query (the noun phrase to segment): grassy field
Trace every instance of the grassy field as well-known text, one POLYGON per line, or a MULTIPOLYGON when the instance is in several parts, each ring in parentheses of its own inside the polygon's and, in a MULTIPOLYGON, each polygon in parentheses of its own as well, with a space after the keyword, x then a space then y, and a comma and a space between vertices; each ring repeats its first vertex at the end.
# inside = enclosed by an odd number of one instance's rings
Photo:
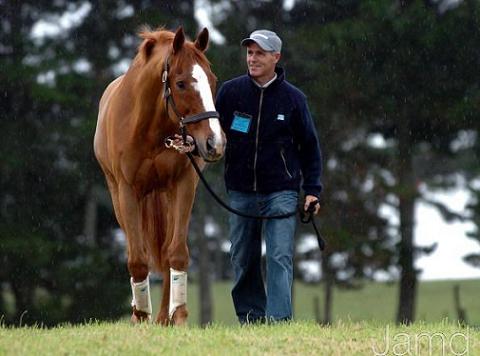
MULTIPOLYGON (((107 355, 116 354, 207 355, 410 355, 480 355, 480 280, 474 280, 420 283, 417 305, 417 322, 409 326, 400 326, 393 324, 396 305, 397 285, 373 283, 358 291, 334 290, 334 323, 330 326, 321 326, 314 322, 313 301, 317 295, 322 303, 322 285, 305 285, 298 282, 295 286, 295 322, 287 324, 265 325, 241 327, 236 322, 230 297, 230 283, 218 283, 213 286, 214 304, 214 323, 205 328, 198 327, 198 287, 190 282, 188 301, 190 313, 189 326, 182 328, 165 328, 152 324, 132 325, 126 320, 114 323, 94 322, 76 326, 64 325, 49 329, 35 327, 7 328, 0 324, 0 355, 107 355), (469 326, 461 327, 456 321, 453 300, 453 287, 456 283, 460 286, 462 307, 466 309, 469 326)), ((160 290, 159 285, 153 285, 153 299, 158 301, 160 290)))
POLYGON ((252 326, 243 327, 214 324, 204 329, 194 326, 182 328, 163 328, 153 324, 131 325, 127 322, 109 323, 93 323, 77 326, 64 326, 51 329, 29 328, 28 327, 12 329, 0 327, 0 355, 132 355, 149 354, 172 355, 371 355, 480 355, 480 331, 472 328, 461 328, 451 323, 417 323, 407 327, 371 322, 337 322, 328 328, 311 322, 304 321, 288 324, 252 326))
MULTIPOLYGON (((453 287, 456 283, 460 286, 461 306, 466 310, 468 324, 480 326, 480 280, 462 280, 455 281, 422 282, 419 286, 416 319, 420 321, 431 322, 439 322, 446 319, 455 322, 457 316, 454 308, 453 287)), ((376 283, 369 283, 364 288, 355 291, 349 290, 335 289, 333 299, 333 314, 334 321, 339 320, 389 322, 393 322, 395 318, 398 288, 396 284, 376 283)), ((322 285, 306 285, 302 283, 296 283, 294 290, 294 307, 295 319, 301 321, 308 321, 315 320, 314 311, 314 298, 318 296, 322 309, 323 297, 322 285)), ((215 322, 227 325, 237 324, 230 295, 231 283, 214 283, 213 290, 214 308, 213 317, 215 322)), ((188 290, 188 304, 190 316, 189 320, 190 324, 197 324, 199 319, 198 300, 198 287, 193 283, 189 283, 188 290)), ((160 286, 154 285, 152 299, 155 313, 160 293, 160 286)))

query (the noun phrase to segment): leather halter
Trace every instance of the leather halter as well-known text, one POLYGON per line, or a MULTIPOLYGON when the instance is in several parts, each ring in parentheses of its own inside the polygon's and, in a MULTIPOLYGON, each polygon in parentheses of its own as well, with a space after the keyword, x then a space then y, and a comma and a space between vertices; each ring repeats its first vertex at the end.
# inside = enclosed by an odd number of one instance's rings
POLYGON ((170 85, 168 78, 169 70, 170 68, 169 63, 170 55, 168 55, 165 61, 164 68, 162 75, 162 82, 164 85, 164 100, 165 98, 167 117, 169 114, 169 105, 171 106, 180 123, 180 129, 184 144, 187 144, 187 138, 186 125, 199 122, 207 119, 214 118, 220 119, 220 114, 216 111, 207 111, 186 117, 180 114, 175 104, 170 85))

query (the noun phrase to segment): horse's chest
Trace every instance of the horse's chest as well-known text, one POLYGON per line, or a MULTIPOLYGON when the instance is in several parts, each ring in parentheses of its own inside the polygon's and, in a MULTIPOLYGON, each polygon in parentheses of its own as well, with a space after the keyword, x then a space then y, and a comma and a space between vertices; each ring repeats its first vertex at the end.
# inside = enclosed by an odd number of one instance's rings
POLYGON ((186 168, 185 160, 179 158, 168 154, 160 154, 153 158, 149 158, 142 161, 137 172, 134 183, 136 191, 141 195, 147 194, 153 190, 166 191, 173 189, 175 185, 182 177, 186 168))

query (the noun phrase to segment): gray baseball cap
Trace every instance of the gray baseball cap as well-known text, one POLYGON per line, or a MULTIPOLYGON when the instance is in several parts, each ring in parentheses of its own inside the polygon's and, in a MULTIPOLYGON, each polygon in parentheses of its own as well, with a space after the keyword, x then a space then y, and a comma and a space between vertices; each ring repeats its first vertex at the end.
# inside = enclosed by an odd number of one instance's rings
POLYGON ((243 46, 247 46, 253 42, 259 45, 263 50, 271 52, 281 52, 282 42, 276 33, 268 30, 257 30, 252 32, 249 37, 242 40, 241 45, 243 46))

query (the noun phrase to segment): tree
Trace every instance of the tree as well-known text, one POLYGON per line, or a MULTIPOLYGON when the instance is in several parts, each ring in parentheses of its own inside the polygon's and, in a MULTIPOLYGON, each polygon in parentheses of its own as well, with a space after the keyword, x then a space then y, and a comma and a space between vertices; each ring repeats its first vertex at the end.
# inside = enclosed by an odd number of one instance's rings
MULTIPOLYGON (((376 31, 383 31, 383 41, 389 37, 396 45, 387 56, 383 65, 376 62, 385 71, 386 77, 398 78, 397 83, 386 83, 377 87, 380 94, 371 96, 384 102, 394 104, 389 108, 385 105, 382 114, 383 118, 376 128, 387 138, 394 138, 397 143, 397 181, 395 192, 399 199, 400 233, 401 237, 399 259, 401 270, 399 305, 397 315, 397 322, 411 322, 414 318, 414 310, 417 272, 413 265, 416 250, 413 243, 414 209, 415 202, 420 196, 417 186, 418 180, 432 181, 439 176, 452 173, 443 170, 430 172, 418 169, 414 162, 416 158, 428 149, 432 156, 450 158, 456 155, 451 144, 457 137, 459 132, 472 127, 472 110, 468 115, 457 116, 456 108, 462 106, 476 80, 471 77, 471 68, 465 56, 465 48, 477 48, 479 36, 478 26, 474 28, 467 3, 439 18, 432 10, 419 3, 413 3, 408 7, 394 12, 376 31), (456 40, 467 35, 463 27, 457 23, 467 23, 468 35, 472 42, 459 45, 456 40)), ((386 52, 378 46, 373 50, 372 57, 386 52)))
MULTIPOLYGON (((472 221, 475 225, 474 231, 469 231, 466 235, 480 243, 480 190, 471 188, 471 193, 473 196, 472 203, 468 204, 467 208, 470 212, 472 216, 472 221)), ((470 252, 468 255, 464 256, 464 260, 471 265, 475 267, 480 268, 480 251, 470 252)))
POLYGON ((380 133, 387 142, 384 152, 390 155, 390 161, 385 161, 380 165, 391 177, 383 186, 398 212, 400 223, 398 230, 398 264, 401 270, 397 322, 413 322, 418 271, 414 267, 414 258, 421 250, 414 246, 413 239, 415 201, 421 198, 417 183, 422 181, 429 183, 449 175, 458 167, 432 164, 425 168, 422 158, 428 156, 434 163, 456 156, 451 144, 457 137, 459 132, 472 127, 473 107, 464 103, 477 79, 472 74, 465 52, 477 51, 478 28, 458 26, 458 22, 472 24, 476 15, 468 15, 467 4, 438 17, 434 10, 419 2, 398 7, 391 3, 363 2, 355 18, 339 25, 333 24, 332 36, 323 47, 340 46, 347 50, 348 56, 338 57, 331 53, 325 55, 333 70, 341 72, 343 78, 353 78, 349 81, 340 81, 341 88, 338 92, 350 114, 363 124, 367 133, 380 133), (467 37, 465 30, 472 42, 459 43, 458 39, 467 37), (464 115, 457 116, 460 110, 464 115))

